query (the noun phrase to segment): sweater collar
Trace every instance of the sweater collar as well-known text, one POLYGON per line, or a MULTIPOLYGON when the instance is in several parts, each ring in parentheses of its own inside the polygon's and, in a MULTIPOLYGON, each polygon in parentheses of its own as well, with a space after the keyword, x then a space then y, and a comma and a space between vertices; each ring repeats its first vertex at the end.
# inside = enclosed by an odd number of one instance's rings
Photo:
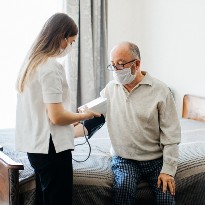
POLYGON ((142 73, 144 76, 144 77, 141 82, 140 81, 138 85, 140 85, 145 84, 146 86, 146 84, 152 86, 153 82, 152 83, 152 78, 149 74, 148 72, 144 71, 142 71, 142 73))

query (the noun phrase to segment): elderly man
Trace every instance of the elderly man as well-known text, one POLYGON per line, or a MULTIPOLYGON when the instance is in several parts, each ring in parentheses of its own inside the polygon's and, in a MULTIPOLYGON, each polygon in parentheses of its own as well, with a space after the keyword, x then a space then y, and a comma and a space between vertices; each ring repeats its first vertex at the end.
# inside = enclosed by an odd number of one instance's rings
MULTIPOLYGON (((101 96, 107 98, 107 111, 104 115, 106 120, 112 146, 112 170, 114 175, 113 192, 113 204, 118 205, 124 205, 135 204, 136 196, 137 186, 142 179, 147 180, 156 198, 156 204, 167 205, 175 204, 175 184, 174 177, 177 169, 178 153, 178 145, 180 142, 180 126, 172 94, 167 86, 162 82, 152 77, 146 72, 140 70, 140 52, 138 48, 135 44, 128 42, 123 42, 112 48, 110 56, 110 64, 107 68, 113 72, 114 80, 108 83, 101 93, 101 96)), ((84 122, 89 136, 100 120, 98 117, 84 122)))

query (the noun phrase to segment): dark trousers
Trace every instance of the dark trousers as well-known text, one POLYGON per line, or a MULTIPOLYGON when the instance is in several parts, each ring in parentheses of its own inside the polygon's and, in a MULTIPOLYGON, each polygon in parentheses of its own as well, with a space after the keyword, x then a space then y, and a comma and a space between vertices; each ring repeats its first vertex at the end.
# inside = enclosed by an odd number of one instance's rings
POLYGON ((31 164, 34 169, 36 176, 36 205, 72 205, 73 178, 72 157, 71 150, 67 150, 56 154, 52 139, 50 139, 49 149, 49 153, 47 154, 28 153, 28 158, 31 164))
POLYGON ((155 196, 157 205, 175 205, 175 198, 170 193, 168 189, 165 193, 162 192, 162 188, 157 188, 157 180, 161 170, 163 164, 163 160, 162 158, 154 160, 146 161, 138 161, 127 159, 122 158, 118 156, 112 157, 112 170, 114 175, 113 192, 113 205, 129 205, 138 204, 136 200, 137 190, 137 186, 142 179, 147 180, 155 196))

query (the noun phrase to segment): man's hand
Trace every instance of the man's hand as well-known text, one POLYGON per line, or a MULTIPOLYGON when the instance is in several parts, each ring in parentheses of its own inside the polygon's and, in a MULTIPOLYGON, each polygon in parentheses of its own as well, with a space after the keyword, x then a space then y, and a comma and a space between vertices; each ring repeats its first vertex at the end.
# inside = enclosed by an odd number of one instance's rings
POLYGON ((73 125, 74 127, 78 125, 79 123, 80 125, 80 122, 77 122, 73 123, 73 125))
POLYGON ((162 185, 162 189, 164 193, 167 191, 167 186, 169 189, 171 194, 174 195, 175 195, 175 188, 176 190, 175 184, 174 177, 173 177, 169 175, 164 173, 160 173, 159 177, 158 178, 157 185, 159 189, 162 185))
POLYGON ((83 125, 84 124, 79 123, 78 124, 74 124, 74 136, 75 138, 79 137, 83 137, 84 135, 88 135, 88 131, 87 130, 83 125))

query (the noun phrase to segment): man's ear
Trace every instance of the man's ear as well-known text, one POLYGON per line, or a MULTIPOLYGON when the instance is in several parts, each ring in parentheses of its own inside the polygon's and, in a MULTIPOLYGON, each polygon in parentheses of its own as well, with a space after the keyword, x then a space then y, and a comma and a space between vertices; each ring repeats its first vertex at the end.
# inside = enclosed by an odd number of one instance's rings
POLYGON ((135 64, 137 68, 140 67, 141 60, 140 62, 140 60, 136 60, 135 64))

